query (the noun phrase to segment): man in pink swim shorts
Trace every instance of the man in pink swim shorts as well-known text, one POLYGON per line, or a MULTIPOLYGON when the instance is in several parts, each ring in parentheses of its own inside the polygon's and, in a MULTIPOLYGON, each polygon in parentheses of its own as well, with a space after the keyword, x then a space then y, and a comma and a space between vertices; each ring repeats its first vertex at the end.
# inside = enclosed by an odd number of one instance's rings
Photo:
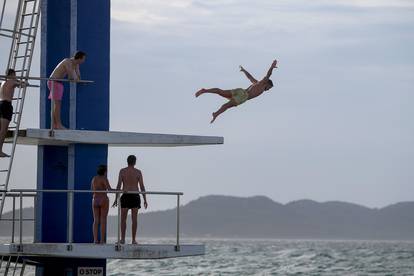
POLYGON ((50 79, 47 84, 50 91, 49 98, 52 102, 51 111, 51 129, 66 129, 63 125, 61 121, 61 106, 64 89, 63 83, 52 79, 64 79, 67 75, 70 80, 78 81, 81 79, 80 74, 79 65, 85 61, 86 57, 86 53, 78 50, 72 58, 66 58, 59 63, 51 74, 50 79))

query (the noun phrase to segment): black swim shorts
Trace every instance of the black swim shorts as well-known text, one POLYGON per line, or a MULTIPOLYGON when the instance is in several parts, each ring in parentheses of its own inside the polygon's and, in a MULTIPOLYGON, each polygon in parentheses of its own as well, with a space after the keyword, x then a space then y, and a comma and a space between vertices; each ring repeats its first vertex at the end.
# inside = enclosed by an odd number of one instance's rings
POLYGON ((123 194, 120 199, 121 203, 121 208, 125 208, 129 209, 136 208, 140 209, 141 207, 141 202, 139 194, 123 194))
POLYGON ((3 118, 9 120, 7 121, 11 121, 13 113, 13 107, 10 101, 8 101, 2 100, 4 101, 0 101, 0 118, 3 118))

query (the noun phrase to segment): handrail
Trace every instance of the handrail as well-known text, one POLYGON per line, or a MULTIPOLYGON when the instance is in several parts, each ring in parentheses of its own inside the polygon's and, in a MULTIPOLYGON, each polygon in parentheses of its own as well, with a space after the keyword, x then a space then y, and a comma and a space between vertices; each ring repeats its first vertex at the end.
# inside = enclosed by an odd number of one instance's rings
POLYGON ((121 193, 140 194, 146 194, 167 195, 183 195, 183 192, 172 192, 150 191, 133 191, 115 190, 117 189, 109 190, 84 190, 68 189, 64 190, 64 189, 60 190, 56 189, 12 189, 8 191, 17 193, 24 192, 22 193, 28 192, 37 193, 35 192, 48 193, 67 193, 71 192, 78 193, 112 193, 117 194, 121 193))
MULTIPOLYGON (((82 83, 94 83, 94 81, 88 80, 81 80, 63 79, 58 78, 40 77, 33 77, 17 76, 13 76, 13 78, 17 79, 26 80, 39 80, 39 81, 43 80, 54 81, 63 82, 82 83)), ((6 79, 10 79, 11 77, 6 75, 0 75, 0 79, 4 80, 6 79)))
MULTIPOLYGON (((91 190, 83 190, 69 189, 65 190, 43 189, 12 189, 8 191, 2 191, 6 193, 6 197, 13 197, 13 208, 12 219, 0 219, 0 221, 12 221, 12 243, 14 243, 14 226, 16 221, 15 216, 15 201, 17 196, 19 199, 19 203, 20 211, 18 220, 20 228, 19 231, 19 250, 22 250, 23 246, 22 242, 23 226, 23 221, 36 221, 36 216, 32 219, 23 218, 22 212, 23 206, 23 198, 28 197, 33 197, 37 199, 38 193, 68 193, 68 220, 67 249, 68 251, 72 250, 73 236, 73 201, 75 193, 90 193, 131 194, 156 195, 172 195, 177 196, 176 233, 176 241, 175 250, 180 252, 180 243, 179 238, 180 226, 179 228, 180 220, 180 198, 183 194, 183 192, 170 192, 148 191, 135 191, 111 190, 101 190, 97 191, 91 190)), ((120 243, 120 224, 121 210, 120 197, 117 197, 118 214, 117 241, 115 248, 117 251, 121 250, 120 243)))

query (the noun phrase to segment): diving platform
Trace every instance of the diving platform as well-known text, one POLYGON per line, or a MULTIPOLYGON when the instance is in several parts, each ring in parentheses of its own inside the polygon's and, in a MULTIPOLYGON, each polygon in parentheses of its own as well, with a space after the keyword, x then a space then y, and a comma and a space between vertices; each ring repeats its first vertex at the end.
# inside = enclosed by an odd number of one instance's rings
MULTIPOLYGON (((19 130, 18 134, 17 143, 23 145, 36 145, 67 146, 71 144, 100 144, 107 145, 111 147, 168 147, 189 146, 212 145, 224 144, 224 138, 216 136, 179 135, 173 134, 140 133, 130 132, 106 131, 74 130, 70 129, 64 130, 53 130, 53 136, 50 129, 30 129, 19 130)), ((7 143, 12 143, 14 131, 9 131, 5 141, 7 143)))
POLYGON ((182 244, 178 247, 174 244, 124 244, 120 245, 112 244, 100 244, 78 243, 67 244, 63 243, 24 243, 22 244, 14 243, 12 244, 0 244, 0 256, 15 255, 23 256, 29 259, 38 260, 45 257, 52 258, 76 258, 99 259, 158 259, 182 257, 205 255, 205 245, 188 245, 182 244))

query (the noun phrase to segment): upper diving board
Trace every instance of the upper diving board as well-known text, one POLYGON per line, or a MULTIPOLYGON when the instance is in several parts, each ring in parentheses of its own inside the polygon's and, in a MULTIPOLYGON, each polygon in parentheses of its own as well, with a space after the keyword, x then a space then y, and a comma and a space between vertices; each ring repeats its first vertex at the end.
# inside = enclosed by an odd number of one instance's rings
MULTIPOLYGON (((102 144, 114 147, 169 147, 186 146, 209 145, 224 144, 224 138, 215 136, 203 136, 185 135, 163 134, 141 133, 110 131, 71 130, 54 130, 54 135, 50 137, 50 129, 26 129, 19 132, 17 143, 24 145, 40 145, 67 146, 71 144, 102 144)), ((13 138, 13 131, 9 131, 6 138, 6 143, 11 143, 13 138)))

